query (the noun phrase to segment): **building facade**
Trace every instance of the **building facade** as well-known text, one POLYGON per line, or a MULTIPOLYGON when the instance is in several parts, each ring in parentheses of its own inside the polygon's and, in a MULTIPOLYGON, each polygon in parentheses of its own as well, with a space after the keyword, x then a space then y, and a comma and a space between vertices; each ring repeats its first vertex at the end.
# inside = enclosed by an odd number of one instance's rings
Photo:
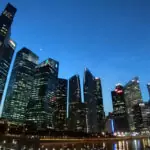
POLYGON ((54 125, 55 130, 61 131, 62 130, 67 130, 67 119, 66 121, 67 115, 67 94, 68 84, 68 80, 59 78, 58 81, 56 93, 56 105, 54 111, 53 119, 54 125))
POLYGON ((69 80, 69 122, 68 120, 69 124, 69 130, 72 131, 77 131, 84 132, 85 128, 85 110, 84 103, 81 102, 81 93, 80 80, 79 75, 76 75, 72 76, 69 80))
POLYGON ((150 83, 148 83, 147 86, 149 97, 149 102, 150 100, 150 83))
POLYGON ((114 131, 117 132, 127 132, 129 130, 129 126, 127 117, 126 106, 124 94, 124 89, 122 85, 121 84, 117 84, 114 91, 111 92, 112 98, 113 109, 114 123, 114 131))
POLYGON ((90 71, 86 68, 84 74, 84 86, 83 84, 84 90, 84 101, 86 105, 86 132, 91 133, 96 133, 101 132, 104 128, 104 111, 103 102, 102 91, 101 82, 100 78, 95 78, 90 71))
POLYGON ((95 97, 95 78, 90 71, 86 68, 84 74, 84 101, 86 105, 86 123, 87 133, 94 133, 98 132, 97 114, 97 109, 96 109, 97 107, 95 97))
POLYGON ((6 82, 7 77, 10 66, 14 51, 16 47, 16 45, 14 41, 10 39, 10 35, 11 25, 16 12, 16 8, 14 8, 11 4, 7 4, 6 8, 5 8, 0 17, 0 104, 2 99, 4 89, 6 82))
POLYGON ((97 113, 97 117, 98 131, 99 133, 103 131, 104 129, 105 114, 104 111, 103 99, 102 92, 102 87, 100 78, 95 78, 95 97, 97 105, 96 108, 97 113))
POLYGON ((114 119, 113 114, 109 112, 109 113, 105 120, 105 131, 106 133, 113 134, 114 132, 114 119))
POLYGON ((6 82, 10 66, 14 52, 14 51, 16 47, 16 45, 14 41, 10 40, 9 40, 7 45, 4 45, 0 47, 0 104, 2 99, 2 98, 6 82))
POLYGON ((139 78, 137 77, 135 77, 124 86, 124 92, 126 104, 127 111, 128 115, 128 119, 130 130, 133 131, 135 130, 133 115, 133 109, 134 105, 135 105, 142 102, 142 96, 140 87, 139 82, 139 78))
POLYGON ((59 64, 58 62, 54 60, 49 58, 41 63, 35 68, 34 73, 34 77, 32 91, 31 98, 28 104, 27 119, 27 124, 33 125, 37 127, 39 129, 45 128, 47 127, 54 128, 53 119, 53 115, 54 109, 56 105, 56 95, 57 81, 59 64))
POLYGON ((38 61, 38 57, 33 52, 26 48, 22 48, 19 52, 18 50, 16 57, 13 68, 9 83, 5 101, 4 105, 3 114, 2 112, 3 117, 11 121, 13 121, 19 123, 24 123, 25 120, 26 110, 27 105, 30 98, 31 91, 34 72, 33 71, 38 61))
POLYGON ((135 130, 138 132, 146 131, 146 132, 150 130, 150 103, 148 102, 144 102, 142 103, 136 104, 133 108, 134 120, 135 130))
POLYGON ((10 38, 11 30, 11 26, 13 22, 14 17, 17 10, 16 8, 9 3, 8 3, 6 7, 2 13, 0 17, 0 47, 4 45, 7 45, 10 38))

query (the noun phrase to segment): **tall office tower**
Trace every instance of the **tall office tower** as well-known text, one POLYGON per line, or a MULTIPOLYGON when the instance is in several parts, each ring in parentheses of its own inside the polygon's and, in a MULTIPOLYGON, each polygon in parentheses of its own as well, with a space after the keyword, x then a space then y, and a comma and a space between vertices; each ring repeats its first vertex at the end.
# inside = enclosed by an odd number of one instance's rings
POLYGON ((67 115, 67 91, 68 81, 65 79, 63 79, 59 78, 58 81, 58 83, 56 91, 56 104, 53 117, 54 127, 55 129, 60 131, 61 130, 66 130, 66 123, 67 119, 66 121, 67 115))
POLYGON ((90 133, 94 133, 98 131, 97 126, 98 128, 97 119, 97 112, 96 108, 97 108, 94 92, 95 92, 95 78, 90 71, 86 68, 84 74, 84 101, 86 105, 86 124, 87 132, 90 133))
POLYGON ((114 91, 111 92, 112 98, 113 109, 114 121, 114 129, 115 131, 124 132, 129 130, 129 126, 127 118, 126 106, 124 94, 124 89, 122 85, 121 84, 117 84, 114 91))
POLYGON ((146 131, 144 132, 146 132, 150 130, 150 102, 142 102, 144 103, 140 103, 133 106, 133 110, 134 118, 135 130, 138 132, 146 131))
POLYGON ((86 105, 86 124, 87 132, 94 133, 96 133, 102 131, 104 127, 103 128, 104 122, 103 124, 104 115, 103 100, 102 95, 102 91, 100 78, 95 78, 90 71, 86 68, 84 74, 84 101, 86 105))
POLYGON ((84 105, 81 101, 81 93, 80 80, 79 75, 76 75, 72 76, 69 80, 69 130, 74 131, 84 131, 85 127, 85 110, 84 105))
POLYGON ((7 77, 10 65, 16 45, 14 41, 10 39, 10 31, 11 25, 13 21, 13 18, 16 12, 16 8, 14 8, 11 4, 7 4, 6 8, 5 8, 0 17, 0 104, 1 102, 3 93, 7 77))
POLYGON ((52 128, 54 127, 53 122, 53 115, 54 109, 56 105, 56 95, 57 81, 59 64, 58 62, 54 60, 49 58, 41 63, 37 66, 36 67, 34 71, 34 77, 32 91, 31 98, 28 104, 27 119, 27 124, 29 124, 33 126, 35 126, 39 129, 48 127, 48 126, 52 128))
POLYGON ((13 121, 17 123, 24 123, 25 119, 26 109, 31 93, 33 77, 34 73, 33 71, 38 61, 38 56, 33 53, 33 52, 26 48, 22 48, 21 50, 17 52, 16 58, 14 64, 11 76, 9 83, 5 101, 4 106, 3 113, 3 117, 11 121, 13 121))
POLYGON ((111 134, 114 133, 114 119, 113 121, 114 117, 113 119, 113 114, 109 112, 108 116, 105 118, 105 130, 106 132, 111 134))
POLYGON ((5 45, 6 46, 1 46, 0 49, 0 104, 2 99, 4 89, 5 87, 6 81, 8 74, 8 73, 10 66, 11 62, 16 46, 15 42, 13 40, 9 40, 7 46, 5 45))
POLYGON ((10 37, 11 31, 11 27, 13 20, 14 17, 17 10, 16 8, 9 3, 8 3, 6 7, 2 13, 0 17, 0 47, 3 45, 7 45, 10 37))
POLYGON ((133 117, 133 106, 137 104, 142 102, 142 96, 139 83, 139 78, 137 77, 135 77, 124 86, 124 92, 126 104, 126 107, 128 115, 128 119, 130 130, 133 131, 135 130, 134 122, 133 117))
POLYGON ((97 114, 97 120, 98 128, 98 132, 100 132, 104 130, 104 126, 105 116, 103 102, 102 89, 101 82, 100 78, 95 78, 95 99, 97 104, 96 108, 97 114))
POLYGON ((148 83, 147 86, 149 97, 149 102, 150 100, 150 83, 148 83))

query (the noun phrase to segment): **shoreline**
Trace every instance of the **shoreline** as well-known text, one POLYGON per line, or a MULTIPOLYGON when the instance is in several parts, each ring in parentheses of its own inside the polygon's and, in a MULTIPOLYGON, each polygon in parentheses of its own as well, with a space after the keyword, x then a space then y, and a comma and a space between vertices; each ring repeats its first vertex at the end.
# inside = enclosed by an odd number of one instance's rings
POLYGON ((42 142, 57 142, 55 143, 60 142, 98 142, 102 141, 100 142, 109 141, 115 141, 124 140, 128 140, 139 139, 150 138, 150 136, 131 136, 133 137, 129 136, 131 137, 122 137, 108 138, 80 138, 82 139, 78 138, 80 139, 74 138, 67 138, 63 139, 59 138, 40 138, 39 141, 42 142))
POLYGON ((140 136, 134 136, 118 137, 110 137, 102 138, 104 137, 98 138, 77 138, 73 137, 61 138, 56 137, 55 139, 55 137, 51 138, 53 137, 49 137, 43 136, 45 137, 39 137, 25 136, 21 135, 17 137, 18 136, 12 135, 1 135, 0 139, 4 139, 8 140, 8 139, 12 140, 10 139, 15 139, 20 141, 25 140, 32 142, 33 141, 43 143, 48 143, 46 142, 55 143, 62 143, 62 142, 64 143, 69 142, 67 143, 75 142, 77 143, 86 142, 84 143, 89 142, 105 142, 103 141, 107 142, 107 141, 109 142, 114 141, 127 140, 142 139, 146 138, 150 138, 150 136, 146 135, 140 136))

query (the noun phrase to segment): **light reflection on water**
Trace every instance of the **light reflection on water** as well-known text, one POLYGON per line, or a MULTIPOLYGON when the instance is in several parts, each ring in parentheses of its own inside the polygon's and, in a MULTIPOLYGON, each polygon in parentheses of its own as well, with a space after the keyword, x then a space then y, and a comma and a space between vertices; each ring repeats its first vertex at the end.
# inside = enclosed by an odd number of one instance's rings
POLYGON ((11 148, 15 150, 102 150, 102 147, 104 147, 108 150, 147 150, 146 147, 146 146, 150 146, 150 139, 125 140, 120 141, 116 141, 100 142, 99 143, 97 142, 91 143, 93 142, 83 143, 46 143, 32 142, 30 141, 28 142, 24 140, 21 140, 19 141, 12 139, 11 140, 1 139, 0 142, 0 149, 4 148, 11 148), (18 141, 16 142, 14 141, 18 141))

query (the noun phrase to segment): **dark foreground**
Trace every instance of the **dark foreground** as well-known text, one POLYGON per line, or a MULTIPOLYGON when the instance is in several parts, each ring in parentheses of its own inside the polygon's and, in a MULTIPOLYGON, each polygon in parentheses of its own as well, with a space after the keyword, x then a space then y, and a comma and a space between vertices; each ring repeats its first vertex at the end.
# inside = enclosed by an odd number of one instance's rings
POLYGON ((44 141, 40 141, 36 139, 15 138, 0 137, 0 150, 2 149, 21 150, 102 150, 103 147, 108 150, 148 150, 147 146, 150 146, 150 139, 148 138, 138 139, 122 140, 118 140, 96 141, 91 141, 81 142, 83 141, 77 142, 67 142, 69 141, 61 142, 52 142, 54 141, 49 142, 44 141))

